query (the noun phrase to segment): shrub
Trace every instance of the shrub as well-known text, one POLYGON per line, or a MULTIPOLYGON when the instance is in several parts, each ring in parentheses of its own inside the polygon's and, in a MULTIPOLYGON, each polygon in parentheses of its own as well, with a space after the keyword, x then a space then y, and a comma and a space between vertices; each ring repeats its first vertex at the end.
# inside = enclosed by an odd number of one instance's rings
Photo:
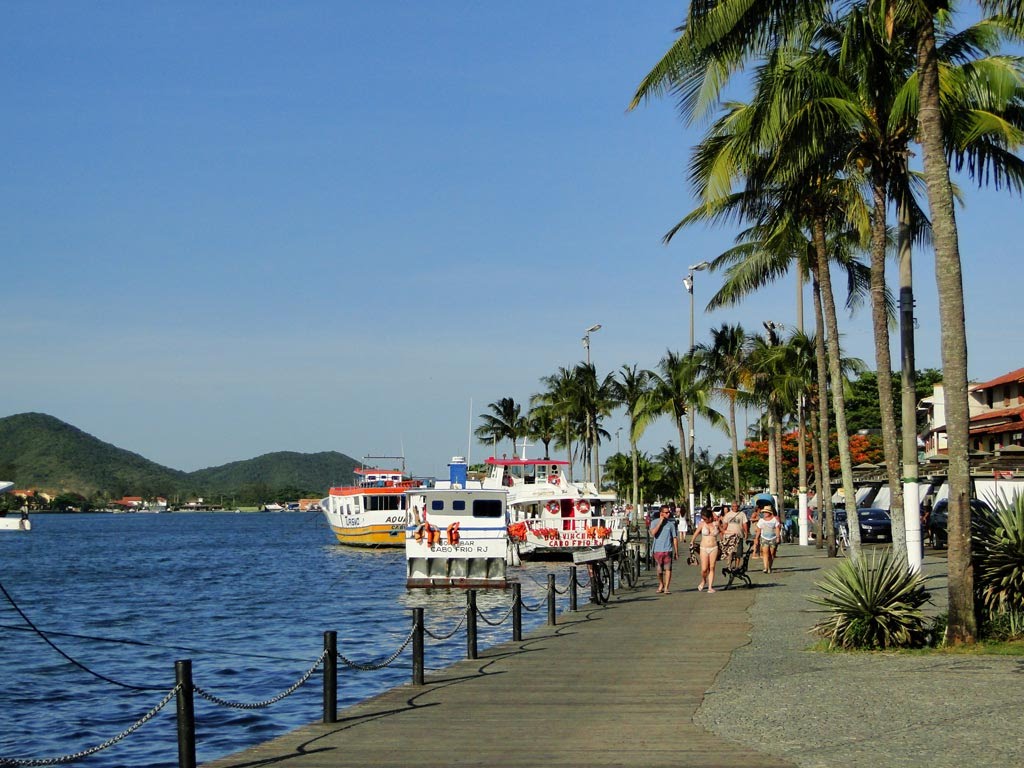
POLYGON ((825 637, 831 647, 869 649, 880 649, 898 647, 919 647, 925 644, 927 630, 921 606, 929 600, 921 575, 912 573, 887 551, 881 555, 863 556, 854 561, 843 561, 826 574, 822 582, 817 584, 824 594, 810 599, 828 610, 829 616, 818 623, 810 630, 825 637))
POLYGON ((1017 494, 1011 500, 997 499, 991 511, 972 510, 972 558, 975 575, 975 587, 981 608, 983 631, 987 624, 997 635, 1010 636, 1019 635, 1024 627, 1024 496, 1017 494))

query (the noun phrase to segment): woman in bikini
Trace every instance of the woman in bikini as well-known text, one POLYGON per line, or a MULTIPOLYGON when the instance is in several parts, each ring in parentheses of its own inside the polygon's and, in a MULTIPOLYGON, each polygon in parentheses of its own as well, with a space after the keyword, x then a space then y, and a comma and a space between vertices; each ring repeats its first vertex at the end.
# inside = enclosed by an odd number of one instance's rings
POLYGON ((721 519, 723 527, 722 556, 729 568, 737 568, 741 560, 743 549, 748 533, 748 521, 745 513, 739 510, 733 510, 730 505, 727 512, 724 512, 721 519))
POLYGON ((710 509, 706 507, 701 512, 701 521, 696 527, 691 542, 691 548, 699 535, 701 536, 700 549, 701 581, 698 587, 698 591, 702 591, 706 585, 709 593, 714 593, 713 584, 715 573, 715 565, 719 553, 718 539, 721 529, 719 523, 713 520, 713 515, 710 509))

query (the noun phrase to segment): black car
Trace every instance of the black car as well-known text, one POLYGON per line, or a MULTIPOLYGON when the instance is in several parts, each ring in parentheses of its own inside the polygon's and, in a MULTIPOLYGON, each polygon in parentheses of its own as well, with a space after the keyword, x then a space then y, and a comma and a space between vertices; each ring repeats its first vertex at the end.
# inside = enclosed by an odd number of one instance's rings
MULTIPOLYGON (((861 542, 880 541, 892 542, 892 528, 891 519, 886 509, 866 507, 857 510, 861 542)), ((836 524, 847 522, 846 509, 834 509, 834 520, 836 524)))
MULTIPOLYGON (((930 538, 932 546, 938 548, 945 548, 948 544, 948 499, 944 498, 936 502, 930 516, 928 531, 922 533, 930 538)), ((973 513, 992 513, 992 508, 981 499, 971 498, 970 503, 973 513)))

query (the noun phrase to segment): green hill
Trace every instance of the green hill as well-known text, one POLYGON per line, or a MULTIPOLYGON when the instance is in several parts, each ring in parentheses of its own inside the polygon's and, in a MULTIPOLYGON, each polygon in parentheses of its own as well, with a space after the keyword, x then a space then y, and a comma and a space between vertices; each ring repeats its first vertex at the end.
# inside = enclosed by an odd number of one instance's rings
POLYGON ((299 495, 320 496, 332 485, 351 481, 357 461, 339 452, 308 453, 280 452, 187 473, 160 465, 132 452, 116 447, 54 417, 39 413, 23 413, 0 419, 0 479, 13 481, 19 488, 34 488, 52 493, 76 493, 88 497, 119 498, 124 495, 157 496, 183 500, 193 496, 234 496, 240 504, 251 497, 256 501, 274 500, 280 491, 287 491, 279 498, 292 498, 299 495))
POLYGON ((353 478, 353 470, 360 465, 356 460, 337 452, 325 452, 310 454, 294 452, 274 452, 246 460, 200 470, 189 474, 189 482, 211 494, 229 494, 253 485, 261 485, 274 489, 288 488, 314 492, 318 495, 325 495, 331 485, 350 484, 353 478))

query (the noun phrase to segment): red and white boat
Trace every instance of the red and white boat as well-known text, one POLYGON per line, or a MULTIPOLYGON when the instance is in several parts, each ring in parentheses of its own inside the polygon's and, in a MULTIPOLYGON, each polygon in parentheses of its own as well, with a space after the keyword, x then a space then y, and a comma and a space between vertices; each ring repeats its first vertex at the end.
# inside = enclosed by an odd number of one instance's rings
POLYGON ((615 509, 616 493, 600 492, 593 483, 570 483, 565 475, 569 462, 547 459, 497 459, 492 457, 486 460, 490 471, 483 482, 483 488, 503 488, 508 491, 509 537, 516 545, 520 556, 526 559, 562 555, 607 544, 620 545, 625 541, 628 529, 628 515, 615 509))

